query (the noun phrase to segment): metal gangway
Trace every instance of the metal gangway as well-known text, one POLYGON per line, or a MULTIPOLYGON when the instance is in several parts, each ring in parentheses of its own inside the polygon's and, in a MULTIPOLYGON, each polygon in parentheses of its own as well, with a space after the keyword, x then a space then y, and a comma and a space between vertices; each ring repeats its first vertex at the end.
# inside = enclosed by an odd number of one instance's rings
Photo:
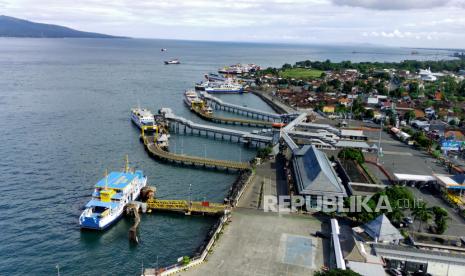
POLYGON ((281 122, 289 120, 289 119, 297 117, 300 114, 277 114, 259 110, 230 103, 222 101, 221 99, 217 98, 212 95, 204 91, 200 93, 202 99, 203 99, 212 105, 213 108, 228 111, 247 116, 261 120, 276 122, 281 122))
POLYGON ((157 199, 153 198, 146 201, 148 211, 149 210, 160 211, 180 212, 186 214, 199 214, 222 215, 228 210, 228 206, 224 204, 207 202, 202 202, 183 200, 173 200, 157 199))
POLYGON ((217 134, 223 139, 228 136, 232 141, 232 137, 236 137, 238 142, 255 142, 259 146, 263 144, 267 145, 273 142, 273 137, 269 136, 261 135, 239 130, 232 129, 214 126, 196 123, 179 116, 175 115, 170 108, 162 108, 160 112, 168 122, 176 124, 174 126, 178 132, 180 131, 179 127, 180 125, 184 126, 184 132, 187 132, 188 127, 192 133, 195 129, 200 134, 204 133, 208 137, 209 133, 213 133, 215 139, 217 134))
POLYGON ((251 126, 258 126, 271 127, 275 123, 270 121, 256 120, 233 118, 220 117, 209 114, 203 112, 198 108, 193 108, 192 111, 197 114, 197 115, 203 119, 217 123, 231 124, 235 124, 251 126))

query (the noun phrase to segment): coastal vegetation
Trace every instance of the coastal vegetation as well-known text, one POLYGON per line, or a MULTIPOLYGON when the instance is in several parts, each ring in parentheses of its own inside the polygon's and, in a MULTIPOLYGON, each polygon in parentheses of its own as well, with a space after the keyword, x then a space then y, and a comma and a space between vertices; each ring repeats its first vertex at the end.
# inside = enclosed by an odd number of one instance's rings
MULTIPOLYGON (((323 61, 312 61, 308 60, 296 62, 295 67, 310 68, 325 71, 329 71, 347 69, 356 69, 362 73, 366 73, 378 69, 391 68, 401 70, 417 71, 421 69, 429 68, 433 71, 440 71, 444 70, 449 71, 456 72, 465 67, 465 58, 460 59, 444 60, 435 61, 429 60, 430 61, 408 60, 397 62, 367 62, 353 63, 350 61, 344 61, 336 63, 329 60, 323 61)), ((384 76, 388 78, 388 75, 384 76)))
POLYGON ((311 79, 319 78, 322 76, 323 72, 322 70, 313 69, 299 68, 293 68, 285 67, 287 68, 283 68, 283 70, 279 72, 279 76, 283 78, 294 79, 308 80, 311 79))

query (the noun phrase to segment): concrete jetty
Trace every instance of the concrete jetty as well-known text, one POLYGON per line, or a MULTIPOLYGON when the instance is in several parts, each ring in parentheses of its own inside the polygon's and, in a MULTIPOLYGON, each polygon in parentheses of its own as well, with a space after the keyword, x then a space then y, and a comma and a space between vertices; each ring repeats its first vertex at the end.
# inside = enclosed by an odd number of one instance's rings
POLYGON ((239 130, 232 129, 208 125, 196 123, 179 116, 175 115, 170 108, 163 108, 159 111, 164 117, 164 118, 170 122, 170 127, 175 129, 178 133, 182 132, 186 133, 189 132, 194 133, 195 130, 199 135, 205 134, 209 138, 211 133, 215 139, 218 134, 218 138, 233 140, 233 136, 237 142, 241 142, 245 143, 254 144, 258 146, 264 146, 273 143, 273 137, 269 136, 261 135, 239 130))
POLYGON ((229 161, 230 160, 222 160, 210 159, 192 156, 184 155, 177 154, 166 151, 159 146, 156 142, 156 138, 153 136, 143 136, 142 139, 144 143, 146 149, 150 154, 159 159, 176 163, 189 165, 198 166, 206 168, 218 168, 240 170, 246 170, 250 168, 249 163, 229 161))

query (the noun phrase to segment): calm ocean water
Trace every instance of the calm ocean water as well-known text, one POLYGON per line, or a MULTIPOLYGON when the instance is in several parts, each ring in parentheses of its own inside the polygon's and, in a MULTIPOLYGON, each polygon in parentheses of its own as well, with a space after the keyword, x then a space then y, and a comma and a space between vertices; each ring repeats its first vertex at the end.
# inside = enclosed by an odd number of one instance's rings
MULTIPOLYGON (((163 214, 143 215, 140 230, 141 245, 134 247, 129 244, 126 235, 132 221, 124 219, 105 233, 81 232, 78 226, 78 215, 89 198, 96 181, 102 177, 105 170, 122 169, 125 154, 129 155, 132 165, 142 169, 148 175, 150 184, 157 187, 158 196, 165 198, 188 198, 188 184, 192 184, 192 198, 221 202, 235 178, 234 174, 173 166, 162 164, 148 157, 138 139, 139 133, 129 120, 129 109, 138 104, 156 111, 162 107, 172 107, 177 114, 201 122, 182 105, 182 92, 201 79, 204 73, 214 71, 220 66, 240 62, 251 62, 266 66, 275 66, 306 59, 368 61, 395 61, 411 58, 409 49, 364 47, 304 46, 151 40, 61 39, 0 39, 0 193, 2 197, 0 204, 0 275, 54 275, 58 263, 62 275, 136 275, 142 266, 169 265, 180 256, 192 254, 201 243, 214 220, 210 218, 163 214), (172 57, 179 57, 183 63, 177 66, 164 66, 162 61, 172 57), (160 52, 161 47, 169 49, 165 54, 160 52)), ((234 144, 197 137, 172 135, 171 150, 188 154, 234 160, 251 158, 255 151, 234 144)), ((221 96, 228 101, 271 111, 270 107, 253 95, 221 96)), ((442 57, 445 52, 423 50, 416 58, 424 59, 442 57)))

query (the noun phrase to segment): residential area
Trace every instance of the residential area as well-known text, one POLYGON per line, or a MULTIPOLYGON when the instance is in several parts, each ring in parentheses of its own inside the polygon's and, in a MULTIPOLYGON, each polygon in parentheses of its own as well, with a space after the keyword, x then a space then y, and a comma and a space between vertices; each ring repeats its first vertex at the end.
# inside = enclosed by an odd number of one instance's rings
MULTIPOLYGON (((322 248, 313 249, 318 256, 326 241, 332 249, 321 251, 326 254, 320 271, 350 271, 360 275, 465 275, 465 198, 464 153, 465 85, 463 69, 453 71, 426 69, 416 70, 387 69, 365 70, 351 69, 321 70, 321 64, 315 69, 304 61, 293 66, 287 65, 280 69, 264 69, 253 91, 274 103, 287 105, 297 111, 306 111, 308 116, 290 123, 281 130, 281 141, 278 155, 271 157, 271 163, 282 163, 285 189, 277 188, 277 195, 303 196, 306 200, 306 205, 293 211, 300 213, 308 213, 319 218, 324 217, 321 229, 313 233, 315 239, 323 239, 322 248), (349 206, 355 197, 365 198, 372 211, 341 211, 326 212, 318 209, 317 198, 333 196, 343 200, 343 206, 349 206), (381 197, 390 201, 391 210, 374 210, 381 197), (293 69, 300 77, 308 79, 291 78, 293 69), (305 76, 305 71, 313 71, 305 76)), ((342 65, 329 63, 328 67, 342 65)))

